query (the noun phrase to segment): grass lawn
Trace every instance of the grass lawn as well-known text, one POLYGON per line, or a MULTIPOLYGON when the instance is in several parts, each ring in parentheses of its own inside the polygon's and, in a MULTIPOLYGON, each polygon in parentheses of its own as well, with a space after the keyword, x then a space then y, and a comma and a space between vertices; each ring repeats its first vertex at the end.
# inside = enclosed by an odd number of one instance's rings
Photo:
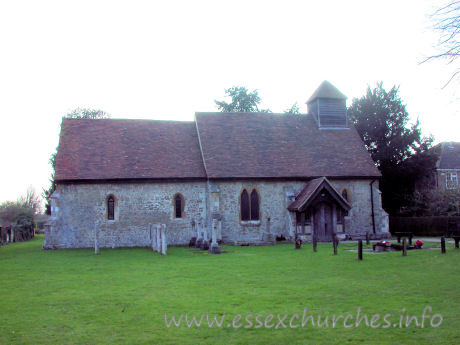
POLYGON ((447 245, 447 254, 442 255, 439 250, 409 251, 407 258, 398 253, 364 254, 364 261, 358 262, 356 253, 344 250, 357 247, 353 244, 340 244, 338 257, 333 255, 331 245, 319 244, 317 253, 313 253, 311 245, 306 243, 301 250, 293 250, 294 244, 282 244, 272 247, 223 247, 229 253, 218 255, 198 254, 185 247, 170 247, 165 258, 145 248, 125 249, 102 249, 99 256, 89 249, 45 251, 41 249, 43 238, 39 236, 32 241, 0 247, 0 344, 199 344, 397 344, 458 344, 460 337, 460 250, 454 250, 452 244, 447 245), (166 327, 163 314, 179 316, 184 313, 226 316, 222 328, 208 328, 205 321, 202 327, 166 327), (430 315, 442 314, 442 324, 437 328, 430 327, 430 319, 426 319, 423 329, 412 324, 407 328, 393 327, 402 315, 415 315, 419 320, 426 305, 432 307, 430 315), (381 315, 379 328, 366 327, 364 319, 359 327, 345 328, 342 319, 332 328, 332 316, 352 314, 346 325, 354 325, 358 306, 370 318, 375 314, 381 315), (329 328, 307 325, 293 329, 289 329, 289 320, 298 313, 300 320, 293 319, 293 325, 300 324, 305 306, 308 315, 321 316, 321 322, 328 316, 329 328), (275 315, 268 325, 279 323, 276 314, 289 314, 284 323, 287 328, 256 328, 256 314, 263 323, 269 314, 275 315), (242 314, 241 327, 237 329, 227 326, 236 314, 242 314), (384 314, 390 314, 391 327, 382 328, 384 314), (244 319, 248 314, 253 327, 243 328, 249 324, 244 319))

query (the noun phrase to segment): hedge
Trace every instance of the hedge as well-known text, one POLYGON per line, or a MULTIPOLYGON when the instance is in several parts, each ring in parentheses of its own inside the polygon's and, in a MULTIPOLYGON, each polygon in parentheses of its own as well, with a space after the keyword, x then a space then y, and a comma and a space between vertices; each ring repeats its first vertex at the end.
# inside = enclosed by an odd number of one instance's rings
POLYGON ((390 216, 389 223, 391 233, 400 232, 411 232, 416 236, 439 236, 449 234, 453 232, 460 232, 460 216, 442 216, 420 217, 398 217, 390 216))

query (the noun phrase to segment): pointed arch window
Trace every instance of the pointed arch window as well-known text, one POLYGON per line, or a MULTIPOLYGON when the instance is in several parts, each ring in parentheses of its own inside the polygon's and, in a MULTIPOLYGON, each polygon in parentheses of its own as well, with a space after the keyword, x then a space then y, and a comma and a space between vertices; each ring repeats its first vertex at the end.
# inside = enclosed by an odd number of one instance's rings
POLYGON ((249 221, 250 219, 250 208, 249 197, 248 193, 246 189, 244 189, 241 194, 241 220, 244 221, 249 221))
POLYGON ((251 193, 251 220, 259 220, 259 197, 258 193, 254 188, 251 193))
POLYGON ((260 218, 259 214, 260 212, 260 200, 259 195, 256 189, 254 188, 249 195, 248 191, 245 189, 243 189, 240 196, 240 206, 241 210, 240 212, 242 221, 258 221, 260 218))
POLYGON ((114 220, 115 218, 115 199, 113 195, 110 195, 107 200, 107 219, 110 220, 114 220))

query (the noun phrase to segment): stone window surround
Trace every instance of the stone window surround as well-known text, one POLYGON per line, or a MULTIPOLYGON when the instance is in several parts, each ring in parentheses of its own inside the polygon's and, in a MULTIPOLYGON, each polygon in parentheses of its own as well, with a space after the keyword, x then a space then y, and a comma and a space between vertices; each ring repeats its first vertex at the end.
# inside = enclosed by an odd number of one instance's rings
POLYGON ((110 223, 111 223, 115 222, 119 220, 119 214, 118 199, 115 195, 114 193, 111 193, 107 195, 105 199, 105 211, 106 209, 105 216, 105 220, 110 223), (108 201, 111 196, 114 200, 114 219, 109 219, 108 216, 108 201))
MULTIPOLYGON (((254 186, 247 187, 243 186, 240 191, 239 196, 238 204, 239 206, 239 221, 240 225, 247 227, 259 227, 261 224, 262 214, 260 204, 261 206, 261 198, 259 190, 254 186), (259 208, 259 219, 257 220, 247 220, 247 221, 240 219, 242 218, 241 211, 241 196, 244 190, 248 193, 249 199, 249 206, 251 203, 251 193, 255 190, 258 196, 259 208)), ((249 215, 251 212, 251 210, 249 210, 249 215)))
POLYGON ((175 193, 172 199, 173 212, 172 213, 172 219, 176 221, 179 221, 184 219, 186 215, 185 212, 185 200, 184 195, 178 192, 179 193, 175 193), (177 197, 178 195, 181 199, 181 217, 176 217, 176 205, 175 201, 177 197))

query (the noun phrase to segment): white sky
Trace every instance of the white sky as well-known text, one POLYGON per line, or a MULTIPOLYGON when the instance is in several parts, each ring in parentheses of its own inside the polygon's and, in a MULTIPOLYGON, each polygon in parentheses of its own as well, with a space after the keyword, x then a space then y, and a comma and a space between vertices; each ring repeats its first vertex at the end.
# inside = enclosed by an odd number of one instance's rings
POLYGON ((57 145, 62 115, 77 107, 100 108, 116 118, 136 118, 192 120, 195 111, 216 111, 214 99, 224 99, 224 89, 235 85, 259 90, 263 107, 279 113, 298 101, 302 112, 306 112, 305 101, 323 80, 329 80, 350 99, 364 95, 367 85, 374 86, 380 79, 388 89, 393 85, 400 85, 400 93, 414 121, 418 116, 425 134, 433 134, 437 142, 449 140, 460 141, 458 80, 442 90, 455 67, 441 62, 418 64, 432 52, 438 36, 430 29, 429 13, 443 1, 266 1, 42 1, 0 1, 0 201, 17 199, 31 184, 39 191, 48 187, 51 170, 47 160, 57 145))

